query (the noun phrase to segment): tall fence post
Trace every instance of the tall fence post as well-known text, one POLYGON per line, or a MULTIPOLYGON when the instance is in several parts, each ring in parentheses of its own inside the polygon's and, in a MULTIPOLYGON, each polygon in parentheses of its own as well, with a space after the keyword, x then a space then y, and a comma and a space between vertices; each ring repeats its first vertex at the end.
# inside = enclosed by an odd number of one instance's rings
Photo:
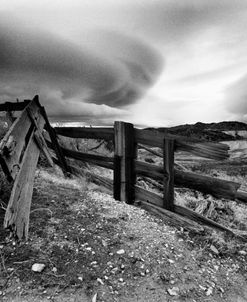
POLYGON ((163 208, 172 211, 174 210, 174 139, 169 139, 165 138, 164 141, 163 155, 164 169, 164 175, 165 175, 164 180, 164 184, 163 203, 163 208))
POLYGON ((135 183, 135 172, 134 161, 136 154, 136 150, 134 134, 134 129, 133 124, 121 122, 116 121, 114 125, 114 133, 115 131, 114 140, 115 146, 114 169, 114 190, 113 194, 115 199, 118 200, 124 201, 129 204, 133 204, 135 199, 135 191, 134 187, 135 183))

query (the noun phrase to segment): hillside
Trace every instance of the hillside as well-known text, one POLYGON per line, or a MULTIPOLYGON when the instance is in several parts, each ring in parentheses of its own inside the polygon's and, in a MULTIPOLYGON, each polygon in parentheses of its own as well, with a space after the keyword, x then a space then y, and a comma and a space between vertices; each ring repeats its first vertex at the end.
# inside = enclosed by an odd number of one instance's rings
MULTIPOLYGON (((115 201, 112 197, 112 192, 93 183, 87 172, 112 178, 113 174, 112 170, 96 167, 84 162, 74 161, 73 164, 82 169, 81 177, 65 178, 58 167, 48 168, 45 158, 41 156, 36 173, 30 216, 29 242, 18 242, 9 232, 0 228, 0 298, 6 301, 88 301, 97 302, 130 301, 135 302, 191 301, 247 301, 247 272, 247 205, 233 200, 219 199, 197 191, 179 187, 175 188, 175 204, 188 208, 234 231, 225 233, 203 226, 189 227, 185 224, 183 228, 178 226, 175 222, 160 213, 155 215, 142 209, 138 200, 132 206, 122 202, 115 201), (33 271, 33 264, 42 264, 42 269, 38 272, 33 271)), ((176 163, 182 169, 241 183, 241 189, 246 190, 247 186, 246 177, 247 157, 234 157, 221 161, 201 160, 182 151, 175 156, 176 163)), ((113 151, 104 140, 73 139, 60 137, 59 142, 64 147, 93 154, 113 155, 113 151)), ((9 198, 11 188, 0 171, 0 220, 1 226, 9 198)), ((139 175, 137 179, 138 186, 161 195, 163 191, 163 184, 139 175)), ((143 148, 138 150, 138 160, 153 163, 159 166, 163 165, 162 159, 143 148)), ((242 149, 238 148, 238 152, 243 153, 242 149)))
POLYGON ((225 132, 232 131, 247 131, 247 124, 241 122, 233 121, 225 122, 213 123, 203 123, 199 122, 195 124, 188 124, 171 127, 151 128, 147 128, 147 129, 161 132, 190 137, 212 141, 222 141, 231 140, 242 139, 242 137, 229 134, 225 132))
POLYGON ((228 301, 247 301, 246 246, 220 233, 209 231, 203 234, 189 234, 186 230, 173 227, 164 219, 154 216, 139 208, 116 201, 103 189, 83 179, 66 180, 58 171, 42 169, 37 171, 31 212, 30 231, 30 238, 27 243, 17 244, 12 238, 2 239, 0 248, 2 260, 2 269, 0 275, 1 295, 4 301, 85 301, 155 302, 172 301, 209 301, 213 302, 228 301), (45 264, 44 270, 39 273, 31 271, 33 263, 45 264))

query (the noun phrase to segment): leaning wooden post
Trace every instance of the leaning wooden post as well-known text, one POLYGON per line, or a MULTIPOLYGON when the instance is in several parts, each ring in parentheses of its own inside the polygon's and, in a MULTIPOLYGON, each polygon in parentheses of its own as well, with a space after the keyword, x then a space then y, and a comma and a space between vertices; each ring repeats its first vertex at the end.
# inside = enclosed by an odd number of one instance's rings
POLYGON ((113 194, 115 199, 118 200, 124 201, 129 204, 133 204, 135 199, 135 191, 134 187, 135 183, 135 172, 134 161, 136 153, 136 149, 134 135, 134 129, 133 124, 121 122, 115 122, 114 126, 115 136, 115 149, 114 172, 114 190, 113 194))
POLYGON ((163 208, 168 209, 166 210, 174 211, 174 140, 165 138, 164 141, 163 155, 164 169, 164 187, 163 204, 163 208))
MULTIPOLYGON (((68 164, 60 146, 57 140, 57 136, 55 131, 53 127, 50 124, 44 107, 40 105, 40 107, 41 113, 46 123, 45 128, 48 132, 52 143, 53 144, 56 155, 59 162, 65 175, 69 176, 71 174, 71 170, 68 164), (67 174, 68 173, 70 174, 67 174)), ((39 102, 38 97, 39 96, 35 96, 36 99, 37 97, 37 102, 39 102)))

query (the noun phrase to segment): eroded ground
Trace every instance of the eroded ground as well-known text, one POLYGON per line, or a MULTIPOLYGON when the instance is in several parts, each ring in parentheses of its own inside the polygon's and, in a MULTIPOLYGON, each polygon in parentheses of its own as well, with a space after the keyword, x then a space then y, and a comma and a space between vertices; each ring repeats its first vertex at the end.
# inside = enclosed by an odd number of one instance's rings
POLYGON ((28 242, 19 244, 12 239, 1 237, 0 249, 1 253, 0 296, 3 301, 153 301, 247 301, 247 245, 217 232, 197 236, 167 225, 165 221, 150 214, 139 208, 115 201, 112 197, 98 187, 83 180, 66 180, 55 172, 39 169, 36 176, 30 224, 30 236, 28 242), (44 270, 39 273, 31 271, 33 263, 45 264, 44 270), (227 248, 225 242, 231 242, 232 249, 227 248))

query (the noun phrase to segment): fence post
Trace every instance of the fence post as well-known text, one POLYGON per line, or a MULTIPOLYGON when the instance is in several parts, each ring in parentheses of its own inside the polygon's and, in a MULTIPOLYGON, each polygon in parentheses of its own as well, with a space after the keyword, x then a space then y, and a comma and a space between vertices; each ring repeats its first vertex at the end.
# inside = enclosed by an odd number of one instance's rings
POLYGON ((165 138, 164 141, 163 155, 164 169, 164 176, 165 174, 164 181, 164 187, 163 204, 163 208, 172 211, 174 210, 174 139, 171 139, 165 138))
POLYGON ((57 159, 58 161, 61 165, 64 175, 68 176, 71 174, 71 170, 69 165, 68 165, 65 157, 58 142, 56 133, 54 129, 50 124, 49 120, 46 113, 45 107, 40 105, 39 102, 39 98, 40 97, 36 96, 34 98, 39 105, 40 107, 41 113, 46 123, 45 128, 48 132, 51 140, 52 145, 53 143, 55 154, 56 152, 57 159))
POLYGON ((135 191, 134 187, 135 183, 135 172, 134 161, 136 153, 136 149, 134 135, 134 129, 133 124, 121 122, 116 121, 114 125, 114 141, 115 145, 114 174, 114 190, 113 194, 115 199, 118 200, 124 201, 129 204, 133 204, 135 197, 135 191))

